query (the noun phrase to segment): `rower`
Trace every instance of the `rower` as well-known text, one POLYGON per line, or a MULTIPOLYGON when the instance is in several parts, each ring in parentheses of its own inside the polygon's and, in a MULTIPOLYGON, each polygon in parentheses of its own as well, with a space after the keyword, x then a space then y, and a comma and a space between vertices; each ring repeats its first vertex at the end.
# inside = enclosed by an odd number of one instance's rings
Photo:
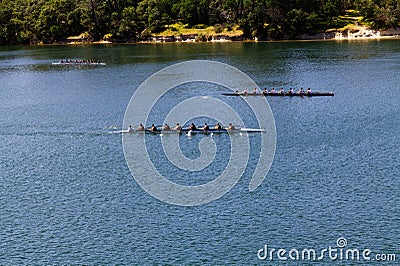
POLYGON ((276 92, 274 88, 272 88, 270 92, 271 94, 275 94, 276 92))
POLYGON ((282 87, 279 92, 280 94, 284 94, 284 89, 282 87))
POLYGON ((178 122, 174 128, 172 129, 176 131, 181 131, 182 129, 182 128, 178 122))
POLYGON ((246 87, 242 93, 243 94, 247 95, 248 93, 248 91, 246 87))
POLYGON ((149 130, 155 132, 153 131, 157 131, 157 128, 153 123, 149 130))
POLYGON ((289 95, 292 95, 294 93, 293 88, 290 88, 290 90, 288 92, 289 95))
POLYGON ((171 130, 170 126, 166 123, 163 128, 164 131, 170 131, 171 130))
POLYGON ((257 88, 254 88, 252 94, 257 94, 257 88))
POLYGON ((197 129, 194 123, 191 123, 191 125, 189 125, 188 129, 191 130, 196 130, 197 129))
POLYGON ((205 123, 202 129, 204 131, 208 131, 209 129, 209 125, 208 127, 207 123, 205 123))
POLYGON ((129 125, 128 130, 128 132, 133 132, 134 131, 131 125, 129 125))
POLYGON ((305 92, 303 88, 302 87, 299 91, 300 94, 304 94, 305 92))
POLYGON ((215 130, 221 130, 222 129, 221 125, 217 122, 217 123, 214 127, 215 130))
POLYGON ((236 89, 235 94, 240 94, 239 90, 237 90, 236 89))
POLYGON ((268 93, 268 92, 267 88, 264 88, 263 93, 262 91, 263 95, 267 95, 268 93))
POLYGON ((143 125, 141 123, 138 128, 135 130, 140 131, 144 131, 145 129, 143 125))
POLYGON ((308 96, 309 95, 312 94, 311 88, 308 88, 307 91, 308 96))
POLYGON ((227 129, 230 130, 235 130, 235 127, 231 124, 233 123, 229 123, 229 125, 227 129))

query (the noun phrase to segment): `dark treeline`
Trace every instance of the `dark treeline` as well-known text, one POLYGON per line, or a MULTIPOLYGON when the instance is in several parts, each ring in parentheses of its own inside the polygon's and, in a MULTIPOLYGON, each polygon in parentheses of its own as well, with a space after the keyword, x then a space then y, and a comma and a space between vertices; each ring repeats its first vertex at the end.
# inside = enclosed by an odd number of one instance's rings
POLYGON ((0 0, 0 44, 19 44, 52 43, 65 40, 69 36, 76 36, 86 32, 90 40, 99 40, 107 36, 115 40, 126 41, 134 41, 163 30, 163 26, 176 22, 186 23, 194 27, 199 24, 206 25, 221 25, 228 28, 237 25, 242 29, 246 38, 273 39, 290 39, 302 34, 313 34, 333 28, 341 27, 338 17, 344 14, 347 9, 355 9, 375 28, 390 28, 397 27, 400 20, 400 4, 399 0, 255 0, 106 0, 0 0))

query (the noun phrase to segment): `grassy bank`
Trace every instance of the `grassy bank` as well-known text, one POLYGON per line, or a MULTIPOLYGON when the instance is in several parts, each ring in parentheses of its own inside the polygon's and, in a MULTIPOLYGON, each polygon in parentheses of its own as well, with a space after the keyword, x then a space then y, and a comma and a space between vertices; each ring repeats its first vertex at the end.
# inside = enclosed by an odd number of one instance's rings
POLYGON ((177 36, 186 35, 209 36, 217 36, 221 35, 230 36, 239 36, 243 35, 243 31, 239 27, 238 25, 234 25, 227 27, 225 27, 219 24, 213 26, 209 26, 202 24, 195 25, 195 26, 190 28, 188 24, 178 23, 163 26, 163 30, 157 33, 151 34, 154 36, 177 36))

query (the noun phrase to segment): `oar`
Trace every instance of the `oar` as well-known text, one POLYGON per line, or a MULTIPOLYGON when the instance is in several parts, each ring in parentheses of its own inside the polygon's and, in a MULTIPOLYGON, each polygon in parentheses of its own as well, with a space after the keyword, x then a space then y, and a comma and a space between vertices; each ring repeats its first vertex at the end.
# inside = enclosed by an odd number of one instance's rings
POLYGON ((250 128, 240 128, 241 131, 248 132, 265 132, 268 130, 264 129, 250 128))
POLYGON ((155 125, 156 129, 157 130, 151 130, 151 127, 153 126, 147 127, 145 127, 145 131, 147 132, 154 133, 154 134, 158 132, 158 131, 162 131, 157 128, 161 126, 157 125, 155 125))

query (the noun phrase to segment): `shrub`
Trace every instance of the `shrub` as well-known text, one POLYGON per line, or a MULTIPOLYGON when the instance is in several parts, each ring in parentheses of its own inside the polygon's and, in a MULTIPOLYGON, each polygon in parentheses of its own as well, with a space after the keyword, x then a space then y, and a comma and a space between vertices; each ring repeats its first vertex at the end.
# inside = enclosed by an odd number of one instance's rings
POLYGON ((204 24, 198 24, 196 25, 192 28, 199 29, 204 29, 208 27, 204 24))
POLYGON ((223 25, 219 24, 215 24, 217 25, 214 25, 214 29, 215 33, 218 33, 216 34, 223 32, 224 28, 223 25))
POLYGON ((229 23, 224 26, 227 28, 227 31, 232 31, 233 29, 233 25, 229 23))

